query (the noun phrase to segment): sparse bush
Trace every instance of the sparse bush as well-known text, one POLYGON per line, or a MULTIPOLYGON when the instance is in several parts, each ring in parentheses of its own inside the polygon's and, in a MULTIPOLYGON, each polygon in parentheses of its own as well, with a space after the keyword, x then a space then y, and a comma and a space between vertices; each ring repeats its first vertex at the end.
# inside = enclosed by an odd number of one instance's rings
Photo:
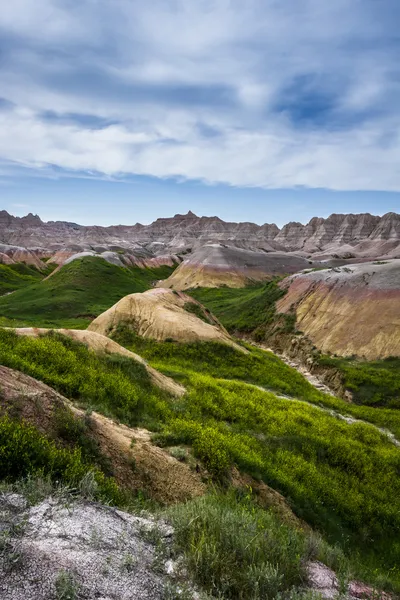
POLYGON ((57 600, 78 600, 79 586, 75 580, 73 574, 64 570, 59 572, 55 581, 55 585, 56 595, 57 600))
POLYGON ((304 574, 302 560, 305 545, 304 536, 292 528, 286 526, 272 514, 257 508, 249 499, 237 497, 233 494, 228 495, 212 494, 169 509, 167 515, 174 525, 176 536, 177 550, 184 551, 190 568, 197 581, 213 596, 237 600, 243 599, 262 600, 275 597, 278 592, 286 590, 301 583, 304 574))
POLYGON ((178 446, 169 448, 169 452, 172 457, 184 463, 187 459, 187 453, 185 449, 181 447, 178 446))

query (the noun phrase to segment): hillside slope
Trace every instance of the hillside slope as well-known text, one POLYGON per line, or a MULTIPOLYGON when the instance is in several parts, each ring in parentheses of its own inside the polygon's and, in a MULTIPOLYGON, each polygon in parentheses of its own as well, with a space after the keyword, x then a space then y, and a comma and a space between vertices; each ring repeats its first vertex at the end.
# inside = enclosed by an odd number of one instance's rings
POLYGON ((42 280, 45 276, 45 274, 35 268, 22 263, 4 264, 0 264, 0 297, 16 290, 26 287, 42 280))
POLYGON ((172 273, 173 268, 166 266, 154 269, 124 268, 108 263, 104 259, 95 257, 85 257, 64 266, 50 277, 43 281, 16 292, 8 297, 0 298, 0 317, 4 324, 30 326, 85 328, 90 321, 127 294, 144 291, 150 288, 154 282, 172 273))

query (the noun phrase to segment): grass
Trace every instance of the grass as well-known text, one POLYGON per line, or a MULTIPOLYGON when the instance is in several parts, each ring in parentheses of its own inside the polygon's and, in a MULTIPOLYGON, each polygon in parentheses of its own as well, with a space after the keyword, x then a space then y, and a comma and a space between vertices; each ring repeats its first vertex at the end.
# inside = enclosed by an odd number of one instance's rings
MULTIPOLYGON (((295 333, 295 314, 288 314, 284 315, 276 313, 275 302, 285 294, 278 286, 278 281, 271 281, 263 285, 238 289, 220 288, 203 288, 190 291, 189 293, 214 313, 225 327, 231 332, 250 333, 256 341, 264 340, 269 335, 280 331, 284 333, 295 333)), ((323 356, 315 356, 321 366, 328 367, 339 370, 342 374, 344 387, 353 393, 354 403, 377 407, 400 408, 400 359, 394 357, 384 360, 370 362, 352 359, 323 356)), ((389 426, 383 414, 382 426, 389 426)))
POLYGON ((129 294, 149 290, 154 281, 168 277, 173 271, 173 267, 162 267, 154 269, 124 268, 107 263, 104 259, 96 257, 86 257, 69 263, 47 280, 32 284, 14 292, 12 296, 0 298, 0 325, 49 327, 86 328, 91 320, 106 310, 123 297, 129 294))
POLYGON ((273 280, 261 285, 257 285, 249 287, 235 289, 231 288, 200 288, 189 291, 190 295, 203 304, 214 314, 229 331, 251 332, 262 326, 273 322, 275 315, 275 302, 285 294, 277 285, 277 280, 273 280))
POLYGON ((281 600, 320 600, 320 596, 303 588, 306 579, 305 566, 308 560, 320 560, 336 571, 340 582, 346 580, 350 573, 350 566, 340 549, 327 545, 319 535, 282 523, 274 513, 263 510, 254 503, 251 489, 241 491, 230 491, 226 493, 216 490, 204 496, 168 509, 164 513, 174 526, 176 551, 185 556, 187 564, 197 583, 214 598, 263 600, 275 598, 281 600))
POLYGON ((101 500, 116 503, 121 503, 123 497, 114 480, 105 476, 101 471, 83 460, 81 452, 78 448, 73 450, 58 447, 54 441, 41 434, 36 428, 26 423, 13 420, 6 415, 0 418, 0 480, 12 482, 28 476, 48 477, 53 481, 59 481, 75 487, 91 473, 96 497, 101 500))
POLYGON ((310 384, 299 372, 287 365, 278 357, 271 353, 256 348, 248 344, 242 345, 251 351, 247 355, 238 352, 232 347, 218 343, 204 342, 190 344, 164 343, 141 337, 121 327, 114 337, 118 342, 136 352, 145 358, 156 368, 186 384, 190 383, 188 373, 204 373, 216 378, 222 378, 241 381, 265 388, 274 392, 297 398, 324 408, 367 421, 380 427, 388 429, 400 439, 400 415, 394 409, 380 408, 378 411, 371 407, 354 405, 323 393, 310 384))
POLYGON ((145 367, 141 364, 128 358, 117 355, 97 355, 82 344, 53 332, 37 338, 18 336, 11 330, 0 329, 0 364, 23 372, 44 382, 69 398, 77 401, 80 406, 98 411, 132 425, 136 425, 144 413, 153 405, 155 414, 165 395, 151 383, 145 367))
POLYGON ((24 288, 42 280, 47 275, 52 271, 49 269, 44 273, 33 267, 26 265, 23 263, 15 263, 17 264, 8 265, 0 264, 0 297, 16 290, 24 288))
POLYGON ((67 571, 63 570, 58 573, 55 583, 56 595, 57 600, 78 600, 79 594, 79 587, 75 580, 73 574, 67 571))
MULTIPOLYGON (((127 359, 97 356, 78 343, 54 334, 38 338, 19 338, 12 332, 2 330, 0 334, 0 362, 37 377, 83 405, 90 406, 127 424, 142 424, 157 431, 158 444, 169 447, 188 446, 218 482, 227 486, 232 465, 278 490, 285 496, 297 515, 323 534, 329 543, 336 545, 347 553, 357 576, 377 582, 387 579, 387 584, 400 591, 400 545, 400 451, 386 436, 367 424, 360 423, 348 424, 316 406, 308 405, 304 401, 378 419, 387 419, 391 425, 399 418, 398 411, 351 405, 318 392, 296 372, 270 353, 252 350, 246 355, 221 344, 195 344, 155 343, 122 331, 120 341, 146 357, 151 364, 185 383, 188 393, 180 399, 172 398, 152 387, 143 368, 127 359), (258 385, 302 398, 303 402, 277 397, 274 393, 257 389, 258 385)), ((219 556, 223 542, 210 537, 219 556)), ((263 569, 254 572, 254 580, 264 581, 263 569)), ((242 585, 239 581, 227 594, 233 594, 242 585)), ((227 579, 235 578, 234 570, 227 579)))
POLYGON ((353 395, 353 401, 360 404, 379 407, 384 406, 391 408, 400 408, 400 358, 396 357, 391 357, 383 360, 371 361, 366 361, 349 358, 340 358, 334 357, 322 356, 318 358, 318 363, 322 366, 331 367, 339 370, 342 374, 345 388, 351 391, 353 395))
POLYGON ((287 400, 256 388, 260 385, 282 391, 319 405, 390 426, 400 432, 400 420, 396 411, 385 409, 378 411, 369 407, 351 406, 341 400, 327 396, 316 390, 298 373, 271 354, 255 350, 246 355, 237 353, 234 349, 216 344, 190 344, 156 343, 131 336, 130 346, 126 339, 118 339, 146 357, 153 366, 185 383, 189 392, 183 399, 174 402, 173 412, 158 435, 159 444, 167 446, 190 445, 195 454, 218 480, 225 481, 232 465, 279 490, 290 502, 297 515, 322 532, 331 543, 336 543, 355 557, 360 556, 359 572, 368 577, 375 568, 381 577, 387 565, 393 569, 391 578, 400 583, 396 538, 400 533, 400 481, 398 475, 400 467, 400 451, 386 436, 366 423, 347 424, 330 413, 294 400, 287 400))
POLYGON ((209 312, 200 305, 194 302, 185 302, 184 309, 188 312, 194 315, 203 321, 209 324, 215 324, 209 312))
POLYGON ((254 600, 273 598, 279 593, 301 585, 304 579, 304 564, 302 560, 306 553, 306 540, 304 535, 292 528, 285 526, 272 514, 255 507, 249 499, 215 493, 169 509, 166 514, 172 522, 175 529, 175 541, 178 551, 183 551, 190 569, 199 585, 214 597, 219 597, 235 600, 250 598, 254 600))

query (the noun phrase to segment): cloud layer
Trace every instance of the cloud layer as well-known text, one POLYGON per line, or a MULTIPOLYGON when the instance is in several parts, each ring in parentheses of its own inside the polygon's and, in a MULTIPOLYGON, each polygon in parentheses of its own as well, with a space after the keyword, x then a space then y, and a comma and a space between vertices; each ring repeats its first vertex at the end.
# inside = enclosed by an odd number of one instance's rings
POLYGON ((148 3, 130 0, 12 0, 0 12, 0 156, 3 174, 21 166, 46 173, 58 170, 101 177, 122 177, 134 175, 196 179, 211 183, 272 188, 302 186, 346 190, 400 190, 400 40, 398 33, 400 6, 397 0, 336 0, 333 4, 314 0, 157 0, 148 3))

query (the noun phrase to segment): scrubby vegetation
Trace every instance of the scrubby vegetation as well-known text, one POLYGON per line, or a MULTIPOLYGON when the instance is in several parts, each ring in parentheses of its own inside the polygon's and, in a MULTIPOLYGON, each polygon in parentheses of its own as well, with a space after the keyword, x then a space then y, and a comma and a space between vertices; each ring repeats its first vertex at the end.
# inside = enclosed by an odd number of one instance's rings
POLYGON ((81 328, 86 328, 90 320, 102 313, 123 297, 131 293, 147 291, 154 281, 168 277, 174 270, 170 267, 162 267, 154 269, 124 268, 110 264, 100 257, 84 257, 68 264, 48 279, 31 285, 15 292, 9 297, 0 298, 0 324, 16 326, 31 326, 81 328))
MULTIPOLYGON (((296 333, 296 319, 295 314, 276 314, 275 302, 286 293, 280 289, 276 280, 260 286, 237 289, 223 288, 196 289, 188 292, 214 313, 225 327, 232 332, 250 333, 256 341, 260 341, 277 332, 288 333, 296 333)), ((342 358, 327 356, 320 356, 316 353, 315 358, 321 366, 334 368, 342 373, 344 387, 352 392, 355 403, 379 407, 400 408, 400 359, 394 357, 384 360, 371 362, 349 358, 342 358)))
POLYGON ((301 585, 304 579, 304 567, 307 550, 306 536, 292 527, 282 525, 281 521, 271 513, 255 507, 250 495, 244 498, 233 494, 224 495, 216 493, 172 508, 167 513, 167 517, 171 519, 176 531, 176 542, 178 549, 184 551, 190 568, 199 584, 215 597, 237 600, 243 599, 262 600, 268 598, 274 598, 280 593, 301 585))
MULTIPOLYGON (((328 541, 346 552, 357 575, 380 582, 386 577, 393 586, 400 590, 400 548, 398 544, 400 533, 400 451, 385 434, 365 423, 348 424, 321 406, 374 419, 387 419, 391 428, 400 430, 399 415, 395 410, 353 406, 318 392, 296 372, 271 354, 251 349, 247 355, 222 344, 197 344, 155 343, 121 330, 119 341, 145 356, 153 366, 183 382, 189 391, 182 399, 171 398, 152 387, 143 368, 130 360, 97 356, 76 342, 53 334, 38 339, 18 337, 11 331, 0 331, 0 363, 16 368, 42 380, 84 405, 89 405, 128 424, 143 424, 155 430, 158 443, 170 447, 187 446, 221 486, 228 486, 232 465, 284 494, 297 515, 322 533, 328 541), (280 397, 259 387, 279 391, 302 401, 280 397)), ((204 507, 204 521, 200 517, 181 531, 182 541, 202 579, 208 560, 211 586, 220 578, 220 589, 228 597, 258 598, 243 591, 257 581, 264 591, 270 586, 272 598, 280 591, 280 575, 284 572, 288 582, 296 582, 302 566, 291 561, 293 556, 288 549, 287 564, 278 559, 280 539, 271 521, 266 528, 270 533, 271 559, 275 572, 257 558, 250 570, 246 545, 251 540, 250 531, 257 535, 264 518, 258 512, 249 521, 238 504, 236 517, 227 511, 226 519, 243 524, 245 544, 212 525, 214 519, 221 518, 225 500, 204 507), (226 573, 216 557, 226 557, 236 541, 238 548, 226 573), (201 548, 196 555, 194 543, 201 548), (250 575, 244 574, 248 566, 250 575)), ((255 551, 264 548, 264 533, 254 540, 255 551)), ((295 536, 290 544, 302 543, 295 536)))
POLYGON ((40 281, 51 272, 52 268, 48 268, 45 273, 40 271, 34 267, 29 266, 22 263, 15 263, 17 264, 6 265, 0 264, 0 296, 8 294, 8 293, 28 286, 40 281))
POLYGON ((188 312, 193 314, 200 319, 209 324, 215 324, 210 313, 199 304, 195 302, 186 302, 184 305, 184 309, 188 312))
POLYGON ((71 449, 57 447, 54 441, 48 439, 33 426, 12 420, 7 416, 2 416, 0 420, 0 480, 13 481, 29 476, 48 477, 54 481, 61 481, 70 486, 79 487, 82 482, 89 474, 92 482, 91 488, 95 496, 101 500, 118 504, 122 502, 123 496, 113 479, 107 477, 97 468, 84 461, 79 448, 71 449))
POLYGON ((392 408, 400 408, 400 359, 395 357, 374 361, 367 361, 348 358, 341 358, 325 356, 318 357, 318 363, 322 366, 332 367, 339 370, 343 375, 343 381, 345 388, 351 391, 353 395, 353 401, 360 404, 375 406, 386 406, 392 408))
POLYGON ((135 335, 131 330, 120 327, 114 338, 124 346, 128 347, 147 359, 154 367, 175 378, 180 379, 187 384, 187 372, 202 373, 218 378, 243 381, 277 393, 300 399, 330 410, 364 420, 390 430, 400 439, 400 416, 395 411, 382 408, 378 411, 369 407, 350 404, 338 398, 329 396, 314 388, 303 376, 272 353, 257 349, 249 344, 241 344, 248 350, 248 354, 240 353, 233 348, 223 344, 208 342, 202 342, 189 344, 163 343, 135 335))

